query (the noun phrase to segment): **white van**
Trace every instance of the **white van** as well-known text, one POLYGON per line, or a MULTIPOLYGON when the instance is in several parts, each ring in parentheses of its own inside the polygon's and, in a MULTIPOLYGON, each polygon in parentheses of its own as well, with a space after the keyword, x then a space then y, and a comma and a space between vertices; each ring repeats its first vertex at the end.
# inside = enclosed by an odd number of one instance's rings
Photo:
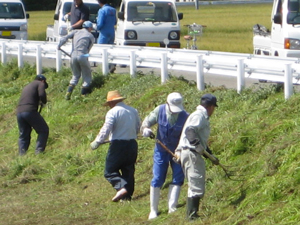
MULTIPOLYGON (((49 41, 53 42, 57 42, 61 39, 60 38, 68 34, 68 29, 70 26, 70 15, 68 20, 66 21, 63 19, 64 15, 65 15, 71 11, 71 7, 74 1, 75 0, 57 0, 57 3, 54 16, 54 23, 53 25, 49 25, 47 26, 46 35, 46 40, 49 41)), ((96 28, 96 22, 98 11, 100 7, 98 1, 96 0, 83 0, 84 4, 88 7, 90 12, 89 19, 93 24, 93 27, 96 28)), ((95 37, 95 39, 98 35, 94 28, 92 32, 95 37)))
POLYGON ((123 0, 118 13, 118 20, 116 30, 116 38, 115 36, 116 45, 134 45, 141 46, 166 47, 166 43, 169 48, 180 48, 180 21, 183 17, 183 13, 177 13, 175 1, 171 0, 153 0, 149 1, 141 0, 123 0))
POLYGON ((21 0, 1 0, 0 3, 0 38, 5 39, 12 39, 27 40, 28 36, 28 32, 27 30, 28 26, 27 19, 29 18, 29 14, 26 14, 24 6, 21 0))

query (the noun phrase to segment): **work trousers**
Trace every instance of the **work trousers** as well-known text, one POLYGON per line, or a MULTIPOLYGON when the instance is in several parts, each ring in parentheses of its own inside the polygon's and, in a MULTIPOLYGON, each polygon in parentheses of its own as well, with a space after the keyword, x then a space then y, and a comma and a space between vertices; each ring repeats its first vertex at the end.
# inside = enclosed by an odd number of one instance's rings
POLYGON ((82 55, 80 56, 72 56, 71 61, 71 67, 73 74, 73 75, 70 81, 70 84, 75 86, 76 85, 77 85, 81 76, 83 81, 82 87, 86 88, 89 87, 92 81, 91 71, 90 64, 88 60, 88 57, 82 55))
POLYGON ((49 128, 43 117, 37 112, 23 112, 17 114, 17 119, 19 130, 19 142, 18 140, 19 147, 19 151, 20 153, 28 150, 30 144, 32 128, 35 130, 38 135, 36 143, 36 151, 42 152, 45 150, 47 141, 49 134, 49 128))
POLYGON ((198 197, 202 198, 204 196, 205 192, 205 175, 206 171, 205 166, 205 162, 201 154, 198 153, 194 151, 188 150, 182 150, 181 155, 181 164, 183 168, 184 174, 188 182, 188 197, 198 197))
POLYGON ((164 150, 160 150, 156 148, 155 147, 153 158, 153 177, 151 182, 151 186, 154 187, 162 187, 165 181, 169 165, 171 165, 170 166, 172 170, 172 184, 181 186, 184 182, 184 174, 182 169, 180 165, 176 163, 172 160, 172 156, 167 152, 164 150))
POLYGON ((106 158, 105 170, 104 175, 107 180, 118 192, 122 187, 126 189, 128 193, 126 197, 127 199, 131 199, 134 191, 135 181, 134 175, 135 171, 135 165, 137 157, 138 145, 135 139, 130 140, 113 140, 110 145, 106 158))

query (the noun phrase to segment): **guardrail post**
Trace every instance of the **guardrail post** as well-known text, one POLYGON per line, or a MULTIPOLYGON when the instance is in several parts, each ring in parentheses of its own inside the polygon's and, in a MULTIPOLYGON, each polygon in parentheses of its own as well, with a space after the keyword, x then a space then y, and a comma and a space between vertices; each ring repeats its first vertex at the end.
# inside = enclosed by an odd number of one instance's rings
POLYGON ((136 56, 135 51, 130 51, 130 74, 132 78, 136 77, 136 56))
POLYGON ((18 46, 18 66, 19 68, 23 67, 24 63, 23 65, 23 47, 22 43, 19 43, 18 46))
POLYGON ((167 63, 167 53, 162 53, 161 56, 161 83, 164 84, 166 82, 168 74, 167 63))
POLYGON ((6 48, 5 42, 2 42, 2 48, 1 57, 1 61, 4 65, 7 61, 6 48))
POLYGON ((61 70, 62 66, 62 52, 61 51, 57 49, 56 52, 56 72, 59 72, 61 70))
POLYGON ((102 71, 103 75, 108 75, 109 68, 108 61, 108 56, 107 49, 102 49, 102 71))
POLYGON ((285 99, 286 99, 290 98, 293 92, 292 74, 292 65, 290 64, 286 64, 285 66, 284 81, 285 79, 284 85, 284 89, 285 99))
POLYGON ((203 56, 201 55, 197 55, 196 68, 197 76, 196 74, 197 78, 196 76, 197 84, 197 89, 201 91, 205 89, 204 77, 203 64, 203 58, 202 60, 203 56))
POLYGON ((244 59, 238 59, 237 68, 237 92, 240 94, 244 88, 245 86, 245 74, 244 59))
POLYGON ((42 58, 41 51, 41 47, 42 46, 38 45, 35 47, 37 48, 36 57, 36 72, 37 74, 41 74, 42 72, 42 58))

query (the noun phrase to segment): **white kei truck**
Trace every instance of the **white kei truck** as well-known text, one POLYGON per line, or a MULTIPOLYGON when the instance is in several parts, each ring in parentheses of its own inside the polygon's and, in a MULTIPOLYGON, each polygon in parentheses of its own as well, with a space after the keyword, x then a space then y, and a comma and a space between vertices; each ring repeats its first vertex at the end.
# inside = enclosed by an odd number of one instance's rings
MULTIPOLYGON (((66 21, 64 18, 65 15, 71 11, 71 5, 73 4, 74 0, 57 0, 56 9, 55 8, 54 19, 54 23, 53 25, 49 25, 47 26, 46 35, 46 41, 55 42, 59 42, 61 38, 62 37, 68 34, 68 28, 71 26, 70 21, 70 16, 66 21)), ((96 31, 96 21, 98 13, 99 8, 100 8, 99 4, 97 0, 83 0, 84 4, 88 7, 90 12, 89 19, 93 24, 94 29, 92 32, 95 37, 99 36, 98 35, 96 31)))
POLYGON ((180 48, 180 21, 183 17, 183 13, 177 13, 175 1, 171 0, 122 0, 118 14, 118 19, 116 29, 116 35, 115 39, 116 45, 129 45, 140 46, 163 47, 176 48, 180 48))
POLYGON ((21 0, 1 0, 0 3, 0 38, 3 39, 25 40, 27 40, 28 36, 28 23, 27 19, 29 18, 29 14, 27 13, 26 12, 23 4, 21 0))
POLYGON ((300 58, 300 0, 274 0, 273 5, 271 17, 272 26, 270 31, 261 25, 257 24, 253 27, 253 33, 254 35, 253 40, 254 54, 261 55, 275 56, 282 57, 293 57, 300 58))

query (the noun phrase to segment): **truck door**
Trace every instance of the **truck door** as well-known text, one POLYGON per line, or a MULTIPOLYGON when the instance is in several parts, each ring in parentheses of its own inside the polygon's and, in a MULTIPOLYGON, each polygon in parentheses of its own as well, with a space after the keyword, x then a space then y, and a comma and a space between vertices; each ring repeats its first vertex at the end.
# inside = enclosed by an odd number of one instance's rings
POLYGON ((273 8, 272 15, 272 21, 271 40, 271 45, 272 53, 270 53, 274 56, 278 56, 278 49, 283 49, 284 41, 284 34, 283 29, 284 23, 286 23, 283 18, 283 13, 282 0, 277 0, 273 2, 275 4, 273 8), (281 18, 279 21, 274 18, 281 18))

